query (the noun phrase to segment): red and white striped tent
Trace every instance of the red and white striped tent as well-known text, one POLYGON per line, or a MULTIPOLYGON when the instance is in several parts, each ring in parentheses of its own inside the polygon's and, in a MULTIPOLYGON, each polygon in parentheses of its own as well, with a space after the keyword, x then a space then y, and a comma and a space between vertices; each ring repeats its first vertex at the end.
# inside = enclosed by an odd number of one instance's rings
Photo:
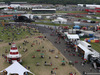
POLYGON ((15 44, 16 43, 12 43, 12 45, 10 51, 10 52, 7 56, 7 62, 11 62, 12 64, 12 62, 18 60, 16 61, 21 62, 21 58, 20 60, 21 56, 21 54, 19 54, 18 50, 15 44))

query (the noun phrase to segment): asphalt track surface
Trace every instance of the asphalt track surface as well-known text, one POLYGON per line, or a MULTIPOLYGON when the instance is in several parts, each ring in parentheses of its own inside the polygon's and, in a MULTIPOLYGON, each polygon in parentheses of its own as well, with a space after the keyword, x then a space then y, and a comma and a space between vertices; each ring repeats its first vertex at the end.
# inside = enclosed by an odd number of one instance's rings
POLYGON ((81 63, 84 60, 80 57, 76 55, 76 56, 71 56, 69 54, 71 54, 72 53, 64 50, 64 49, 72 49, 71 47, 67 47, 67 45, 66 42, 64 41, 64 39, 60 39, 61 43, 59 44, 58 43, 55 43, 57 37, 57 35, 51 36, 50 35, 52 32, 49 28, 38 26, 37 25, 35 26, 35 25, 29 25, 29 26, 35 27, 37 29, 46 36, 47 39, 52 42, 51 42, 69 61, 72 61, 74 63, 75 68, 81 73, 81 75, 85 75, 83 74, 83 71, 87 72, 88 74, 86 74, 86 75, 100 75, 100 73, 98 72, 99 71, 94 69, 91 65, 92 65, 87 63, 83 67, 81 63), (78 61, 78 63, 74 63, 75 61, 78 61), (92 68, 92 71, 90 71, 90 68, 92 68), (90 74, 90 73, 92 73, 90 74), (99 74, 98 73, 99 73, 99 74))

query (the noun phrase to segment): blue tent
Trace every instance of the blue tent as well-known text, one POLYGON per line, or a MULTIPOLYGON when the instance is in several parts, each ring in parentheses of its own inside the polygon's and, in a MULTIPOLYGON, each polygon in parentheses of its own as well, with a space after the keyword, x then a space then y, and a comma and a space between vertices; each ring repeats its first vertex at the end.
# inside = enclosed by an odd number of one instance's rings
POLYGON ((75 29, 80 29, 80 26, 76 25, 72 28, 75 29))

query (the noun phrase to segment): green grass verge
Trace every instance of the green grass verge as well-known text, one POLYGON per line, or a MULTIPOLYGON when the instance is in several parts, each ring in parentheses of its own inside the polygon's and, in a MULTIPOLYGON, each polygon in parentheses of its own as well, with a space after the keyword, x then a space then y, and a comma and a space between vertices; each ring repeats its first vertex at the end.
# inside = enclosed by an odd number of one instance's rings
POLYGON ((96 14, 93 16, 97 17, 100 17, 100 14, 96 14))
POLYGON ((94 49, 99 52, 100 52, 100 43, 90 43, 93 49, 94 49))
POLYGON ((56 11, 56 13, 86 13, 88 12, 82 11, 56 11))
POLYGON ((19 40, 25 38, 25 37, 30 35, 33 34, 34 34, 34 30, 30 29, 24 29, 20 27, 13 26, 11 27, 0 27, 0 39, 4 41, 5 42, 11 42, 13 40, 19 40), (13 27, 13 28, 12 29, 12 27, 13 27))
POLYGON ((31 23, 37 24, 41 24, 54 26, 61 26, 59 25, 64 26, 69 26, 70 28, 74 26, 72 25, 60 24, 49 23, 37 22, 33 22, 31 23))

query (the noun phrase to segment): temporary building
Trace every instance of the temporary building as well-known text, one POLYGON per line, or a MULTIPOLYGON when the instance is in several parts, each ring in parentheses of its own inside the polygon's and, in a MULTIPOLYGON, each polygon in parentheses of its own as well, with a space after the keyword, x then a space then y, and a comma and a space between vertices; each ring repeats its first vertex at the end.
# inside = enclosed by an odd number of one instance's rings
POLYGON ((96 19, 100 19, 100 17, 96 17, 96 19))
POLYGON ((71 34, 66 36, 68 36, 68 39, 75 39, 73 40, 78 39, 79 39, 79 36, 76 34, 71 34))
POLYGON ((87 27, 84 27, 81 29, 86 30, 87 30, 87 27))
POLYGON ((20 4, 11 4, 10 7, 16 8, 20 7, 20 4))
POLYGON ((92 20, 87 20, 88 23, 91 23, 92 20))
POLYGON ((87 48, 81 44, 78 44, 78 47, 82 49, 84 52, 84 59, 88 60, 88 56, 89 54, 93 54, 92 51, 91 51, 87 48))
POLYGON ((16 61, 14 63, 7 68, 1 71, 2 72, 6 70, 7 71, 7 75, 13 74, 24 75, 25 72, 28 72, 34 75, 36 75, 25 68, 19 63, 16 61))
POLYGON ((81 33, 77 35, 81 36, 80 37, 84 36, 84 33, 81 33))
POLYGON ((67 23, 67 19, 66 19, 59 17, 58 18, 53 20, 52 22, 62 24, 66 24, 67 23))
POLYGON ((77 31, 81 31, 78 29, 68 29, 68 33, 71 34, 76 34, 77 31))
POLYGON ((78 21, 74 21, 75 26, 76 24, 79 25, 81 23, 78 21))
POLYGON ((91 50, 91 46, 92 48, 91 44, 90 44, 85 41, 79 41, 79 43, 88 49, 91 50))
POLYGON ((68 34, 68 32, 65 32, 64 35, 67 36, 68 39, 71 40, 79 40, 79 36, 76 34, 68 34))
POLYGON ((65 29, 66 29, 70 28, 67 26, 62 27, 65 29))
POLYGON ((80 29, 80 26, 76 25, 72 28, 75 29, 80 29))

